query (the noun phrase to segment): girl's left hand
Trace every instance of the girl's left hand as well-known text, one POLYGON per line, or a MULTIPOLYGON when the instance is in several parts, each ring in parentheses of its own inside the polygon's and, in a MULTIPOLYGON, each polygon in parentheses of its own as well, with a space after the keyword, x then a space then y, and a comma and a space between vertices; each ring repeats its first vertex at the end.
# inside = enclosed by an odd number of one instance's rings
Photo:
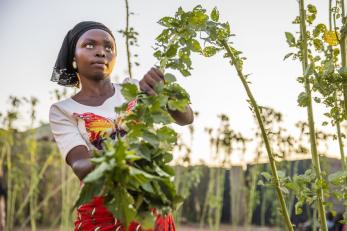
POLYGON ((146 93, 151 96, 155 95, 156 93, 154 89, 156 84, 161 81, 164 81, 164 74, 157 68, 152 67, 144 76, 140 81, 139 83, 141 91, 145 92, 146 93))

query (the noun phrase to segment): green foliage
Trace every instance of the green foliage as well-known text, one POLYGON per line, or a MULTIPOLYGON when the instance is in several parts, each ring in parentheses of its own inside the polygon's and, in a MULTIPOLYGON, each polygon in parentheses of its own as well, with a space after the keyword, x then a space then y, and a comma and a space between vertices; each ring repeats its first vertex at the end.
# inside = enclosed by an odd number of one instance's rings
POLYGON ((213 21, 218 22, 219 18, 219 12, 216 7, 212 10, 212 11, 210 16, 213 21))
POLYGON ((160 214, 166 214, 177 208, 183 199, 176 192, 173 181, 174 172, 168 164, 172 159, 171 151, 175 144, 177 133, 168 126, 173 120, 166 109, 166 104, 172 110, 183 110, 189 102, 188 94, 175 82, 175 77, 171 74, 165 74, 166 84, 156 88, 157 95, 149 96, 143 93, 139 93, 135 85, 128 83, 122 85, 122 93, 129 102, 116 109, 120 114, 118 129, 124 129, 127 134, 123 138, 119 132, 115 140, 109 139, 103 143, 103 151, 94 155, 93 161, 97 167, 84 179, 84 186, 75 207, 89 200, 96 195, 103 195, 107 206, 120 221, 127 227, 132 220, 147 221, 150 217, 149 209, 155 209, 160 214), (135 106, 129 110, 130 105, 135 106))
MULTIPOLYGON (((311 92, 307 92, 312 88, 312 94, 316 92, 320 95, 313 97, 314 101, 325 105, 328 111, 323 114, 330 119, 330 123, 337 128, 334 136, 339 142, 342 166, 344 168, 344 159, 343 134, 341 133, 340 124, 345 118, 344 102, 342 99, 344 88, 344 79, 347 75, 346 67, 340 65, 338 56, 340 53, 340 48, 336 47, 339 34, 336 19, 341 16, 341 7, 337 2, 336 7, 329 8, 329 27, 322 23, 318 23, 314 25, 317 12, 316 6, 308 5, 306 11, 307 16, 306 21, 308 24, 306 35, 306 44, 303 44, 303 40, 301 37, 297 38, 287 37, 287 41, 290 47, 295 47, 298 52, 287 54, 287 58, 291 56, 298 58, 303 62, 306 60, 303 54, 304 47, 307 46, 307 58, 310 63, 304 71, 304 78, 300 78, 299 82, 305 85, 305 92, 300 93, 298 99, 299 105, 305 107, 309 106, 311 100, 309 96, 311 92), (334 28, 332 24, 332 18, 334 21, 334 28), (290 44, 288 40, 292 41, 290 44), (293 41, 300 41, 296 43, 293 41)), ((328 177, 328 179, 319 173, 314 174, 310 171, 304 175, 295 177, 288 185, 297 195, 298 201, 296 205, 297 212, 301 212, 302 206, 307 202, 310 206, 313 201, 318 202, 323 194, 329 197, 329 181, 332 185, 343 178, 343 172, 339 172, 328 177), (318 190, 322 190, 320 194, 318 190)), ((334 192, 335 196, 344 203, 346 203, 344 196, 345 186, 336 183, 334 192)), ((325 120, 322 125, 325 126, 329 123, 325 120)), ((315 169, 316 171, 320 168, 316 165, 315 169)), ((294 23, 301 23, 295 19, 294 23)))
POLYGON ((296 43, 295 38, 291 33, 287 32, 285 32, 285 37, 286 35, 287 42, 290 47, 293 46, 295 46, 296 43))
MULTIPOLYGON (((260 114, 258 106, 248 86, 247 75, 243 75, 243 62, 245 58, 240 56, 241 52, 235 49, 229 39, 233 36, 230 31, 230 26, 228 22, 224 23, 219 22, 219 14, 216 8, 208 15, 201 5, 197 5, 192 11, 185 12, 182 8, 178 9, 174 17, 165 17, 158 22, 166 28, 157 38, 157 46, 153 55, 159 59, 161 67, 166 66, 180 71, 185 76, 190 75, 190 70, 192 70, 190 54, 197 51, 202 55, 206 57, 211 57, 217 54, 218 51, 225 51, 223 57, 228 59, 231 65, 235 66, 239 77, 248 95, 252 110, 255 112, 266 146, 267 151, 272 167, 272 173, 277 181, 278 179, 277 172, 270 145, 260 114), (204 47, 198 46, 201 44, 198 39, 204 41, 204 47), (193 46, 190 41, 193 39, 197 40, 193 46), (173 51, 173 45, 175 52, 170 52, 170 56, 167 55, 168 51, 173 51), (176 53, 176 45, 180 44, 176 53)), ((281 203, 282 212, 284 216, 288 230, 293 230, 281 190, 277 190, 281 203)))
POLYGON ((220 41, 227 39, 231 36, 229 23, 219 23, 219 12, 215 7, 210 14, 210 16, 206 14, 206 11, 200 4, 191 11, 186 12, 181 8, 178 9, 174 17, 164 17, 157 22, 166 28, 156 38, 157 41, 154 56, 160 61, 161 65, 180 71, 183 76, 189 76, 192 69, 192 65, 190 56, 192 52, 201 54, 207 57, 214 56, 217 52, 221 50, 221 45, 220 41), (204 43, 209 43, 209 45, 202 47, 200 41, 196 38, 199 37, 204 43))
POLYGON ((298 104, 300 107, 304 107, 308 106, 308 98, 306 92, 301 92, 298 97, 298 104))

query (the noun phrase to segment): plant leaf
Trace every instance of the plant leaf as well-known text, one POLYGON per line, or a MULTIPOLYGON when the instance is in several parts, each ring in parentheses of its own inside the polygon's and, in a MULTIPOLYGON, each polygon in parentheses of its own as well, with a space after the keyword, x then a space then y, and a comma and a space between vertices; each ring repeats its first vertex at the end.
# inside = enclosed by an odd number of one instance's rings
POLYGON ((211 15, 210 15, 212 20, 216 22, 218 22, 219 18, 219 12, 216 7, 214 7, 211 13, 211 15))

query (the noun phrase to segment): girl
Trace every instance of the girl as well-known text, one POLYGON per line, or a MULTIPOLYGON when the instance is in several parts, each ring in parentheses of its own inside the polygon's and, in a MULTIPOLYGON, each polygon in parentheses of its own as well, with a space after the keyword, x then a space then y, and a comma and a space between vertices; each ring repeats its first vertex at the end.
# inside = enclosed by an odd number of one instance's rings
MULTIPOLYGON (((125 100, 121 93, 121 85, 110 82, 110 76, 116 61, 117 52, 115 39, 110 30, 104 25, 97 22, 85 21, 79 23, 69 31, 65 37, 56 62, 51 79, 60 85, 81 87, 80 91, 72 97, 53 104, 50 109, 49 116, 51 129, 62 156, 66 162, 81 181, 94 167, 90 160, 92 151, 102 149, 101 144, 105 137, 115 137, 115 122, 117 118, 114 108, 123 104, 125 100)), ((104 206, 102 197, 94 197, 92 201, 79 207, 77 211, 77 219, 75 223, 75 230, 96 231, 125 230, 121 223, 104 206)), ((151 68, 140 81, 128 80, 136 84, 140 90, 150 95, 155 94, 154 87, 157 83, 163 80, 163 73, 155 68, 151 68)), ((179 125, 185 125, 193 122, 193 111, 188 105, 184 112, 174 111, 168 111, 179 125)), ((157 215, 154 230, 174 231, 175 226, 171 215, 163 217, 157 215)), ((129 227, 128 231, 143 230, 134 220, 129 227)))

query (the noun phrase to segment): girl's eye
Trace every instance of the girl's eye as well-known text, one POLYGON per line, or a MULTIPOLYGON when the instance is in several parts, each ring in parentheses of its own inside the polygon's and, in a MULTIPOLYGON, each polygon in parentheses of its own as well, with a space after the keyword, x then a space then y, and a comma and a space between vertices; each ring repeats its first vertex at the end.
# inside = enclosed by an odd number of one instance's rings
POLYGON ((91 44, 87 44, 86 47, 88 49, 92 49, 94 46, 91 44))
POLYGON ((112 47, 110 46, 106 46, 106 51, 111 52, 112 52, 112 47))

